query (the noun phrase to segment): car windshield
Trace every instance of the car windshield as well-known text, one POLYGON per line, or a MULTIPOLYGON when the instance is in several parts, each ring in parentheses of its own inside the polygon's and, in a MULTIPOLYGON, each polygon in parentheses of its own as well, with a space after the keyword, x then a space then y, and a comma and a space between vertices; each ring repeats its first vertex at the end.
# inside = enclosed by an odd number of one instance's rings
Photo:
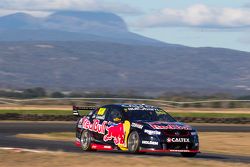
POLYGON ((125 118, 131 121, 135 121, 139 120, 146 121, 150 121, 148 122, 155 121, 172 122, 176 122, 176 120, 165 111, 161 109, 157 109, 141 110, 131 110, 125 109, 125 118))

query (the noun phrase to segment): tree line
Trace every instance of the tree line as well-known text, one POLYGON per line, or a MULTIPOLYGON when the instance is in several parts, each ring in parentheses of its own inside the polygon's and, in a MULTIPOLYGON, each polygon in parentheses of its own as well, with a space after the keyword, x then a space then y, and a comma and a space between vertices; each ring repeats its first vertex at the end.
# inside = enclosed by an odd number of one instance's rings
MULTIPOLYGON (((71 98, 79 98, 83 97, 88 98, 88 97, 97 98, 101 97, 104 98, 151 98, 153 97, 148 97, 142 96, 137 94, 132 91, 122 91, 118 94, 119 93, 113 94, 108 92, 102 91, 97 91, 89 93, 83 92, 77 91, 79 92, 67 92, 67 93, 59 91, 55 91, 47 90, 41 87, 34 87, 36 88, 32 88, 20 90, 0 90, 0 97, 7 98, 27 99, 36 98, 43 98, 47 97, 54 98, 62 98, 66 97, 71 98)), ((229 95, 222 94, 218 94, 209 96, 191 96, 186 93, 182 93, 184 94, 177 94, 179 95, 174 94, 170 95, 155 97, 153 98, 156 99, 175 101, 188 101, 211 100, 222 99, 243 100, 250 100, 250 95, 248 96, 242 96, 235 98, 229 95)), ((240 102, 235 102, 233 101, 229 102, 225 102, 215 101, 217 102, 205 103, 182 103, 184 104, 173 103, 172 105, 177 107, 188 108, 231 108, 250 107, 250 103, 240 102)))

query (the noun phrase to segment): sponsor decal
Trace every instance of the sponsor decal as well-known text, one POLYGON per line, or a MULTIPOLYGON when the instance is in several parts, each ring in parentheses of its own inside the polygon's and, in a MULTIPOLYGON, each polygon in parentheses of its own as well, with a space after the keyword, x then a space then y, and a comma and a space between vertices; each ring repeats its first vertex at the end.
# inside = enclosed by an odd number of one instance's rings
POLYGON ((96 119, 104 120, 105 116, 104 115, 102 116, 98 116, 100 115, 96 116, 96 119))
POLYGON ((97 115, 101 116, 105 114, 106 108, 100 108, 97 113, 97 115))
POLYGON ((196 152, 198 151, 186 150, 168 150, 171 152, 196 152))
POLYGON ((91 148, 93 149, 104 150, 113 150, 113 148, 112 147, 108 145, 96 144, 91 144, 91 148))
POLYGON ((138 110, 145 111, 154 111, 158 109, 150 108, 126 108, 130 111, 138 110))
POLYGON ((160 131, 152 130, 145 129, 144 132, 150 135, 161 135, 161 132, 160 131))
POLYGON ((109 146, 106 146, 105 144, 104 148, 112 149, 111 148, 113 147, 109 146))
POLYGON ((156 108, 156 107, 148 105, 142 104, 123 104, 122 106, 126 108, 156 108))
POLYGON ((142 141, 142 144, 151 145, 158 145, 158 142, 154 141, 142 141))
POLYGON ((89 116, 93 114, 94 110, 90 112, 89 112, 88 116, 89 114, 89 116))
POLYGON ((188 138, 167 138, 167 142, 170 143, 180 142, 183 143, 189 143, 190 141, 190 139, 188 138))
POLYGON ((165 125, 160 125, 160 122, 159 124, 155 123, 149 123, 150 126, 155 129, 166 129, 181 130, 191 130, 191 127, 187 125, 182 126, 182 125, 171 124, 165 125))
POLYGON ((79 121, 77 126, 79 127, 77 128, 82 128, 82 125, 83 119, 82 117, 79 121))
POLYGON ((78 128, 82 128, 82 125, 80 124, 78 124, 78 128))
POLYGON ((125 136, 123 124, 121 123, 117 124, 115 124, 108 127, 106 127, 107 133, 103 138, 104 141, 108 141, 113 139, 115 145, 123 145, 124 143, 124 136, 125 136))
POLYGON ((101 123, 100 125, 100 120, 96 119, 93 120, 93 123, 91 123, 88 119, 84 118, 86 119, 83 119, 82 126, 84 129, 88 129, 88 130, 102 134, 105 134, 106 127, 107 121, 103 121, 102 125, 101 123))
MULTIPOLYGON (((92 123, 85 117, 79 122, 83 122, 81 124, 81 128, 82 128, 95 132, 99 133, 104 135, 103 140, 106 141, 113 140, 115 145, 120 145, 124 146, 125 144, 124 140, 126 136, 125 135, 125 131, 129 131, 126 133, 129 134, 130 127, 130 123, 129 126, 128 126, 121 123, 117 124, 112 124, 111 122, 103 121, 104 122, 100 124, 100 120, 96 119, 93 119, 93 123, 92 123), (106 132, 107 130, 107 134, 106 132), (111 126, 108 126, 109 125, 111 126)), ((80 124, 78 124, 78 127, 80 127, 80 124)))
MULTIPOLYGON (((126 107, 126 110, 131 111, 135 110, 139 110, 144 111, 142 110, 148 111, 152 111, 159 110, 159 109, 153 106, 142 104, 124 104, 126 105, 122 105, 125 109, 126 107)), ((124 111, 126 112, 128 111, 124 111)))
POLYGON ((131 127, 133 127, 141 129, 143 128, 143 125, 137 123, 133 123, 132 122, 131 127))

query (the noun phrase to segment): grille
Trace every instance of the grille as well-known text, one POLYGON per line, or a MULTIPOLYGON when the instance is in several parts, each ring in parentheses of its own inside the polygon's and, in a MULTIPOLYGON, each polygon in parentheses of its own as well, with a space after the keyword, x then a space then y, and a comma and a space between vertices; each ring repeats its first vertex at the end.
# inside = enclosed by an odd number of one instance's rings
POLYGON ((170 137, 187 137, 191 136, 191 131, 185 130, 164 130, 163 132, 165 136, 170 137))
POLYGON ((167 143, 166 147, 167 149, 180 150, 188 150, 192 148, 193 146, 193 144, 189 143, 190 144, 184 143, 167 143))

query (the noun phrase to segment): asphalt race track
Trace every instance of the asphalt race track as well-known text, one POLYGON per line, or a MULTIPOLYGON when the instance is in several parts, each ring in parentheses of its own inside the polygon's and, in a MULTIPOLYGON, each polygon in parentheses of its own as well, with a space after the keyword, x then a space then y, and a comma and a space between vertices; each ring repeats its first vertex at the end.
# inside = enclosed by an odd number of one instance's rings
MULTIPOLYGON (((30 139, 26 139, 18 138, 14 137, 15 134, 24 133, 36 133, 59 132, 74 132, 74 122, 65 123, 33 122, 0 122, 0 147, 12 147, 17 148, 38 149, 54 151, 59 151, 85 153, 81 151, 81 149, 76 147, 73 142, 53 141, 40 140, 30 139)), ((226 155, 221 154, 201 153, 196 158, 200 159, 204 159, 222 161, 236 162, 249 163, 250 165, 250 157, 246 156, 226 155)), ((195 126, 199 132, 250 132, 250 126, 206 126, 195 126)), ((92 152, 92 154, 101 154, 110 155, 114 156, 117 155, 136 156, 131 154, 123 152, 107 152, 99 151, 97 152, 92 152)), ((181 158, 179 154, 167 153, 162 154, 157 153, 152 154, 136 155, 137 156, 171 156, 181 158)))

